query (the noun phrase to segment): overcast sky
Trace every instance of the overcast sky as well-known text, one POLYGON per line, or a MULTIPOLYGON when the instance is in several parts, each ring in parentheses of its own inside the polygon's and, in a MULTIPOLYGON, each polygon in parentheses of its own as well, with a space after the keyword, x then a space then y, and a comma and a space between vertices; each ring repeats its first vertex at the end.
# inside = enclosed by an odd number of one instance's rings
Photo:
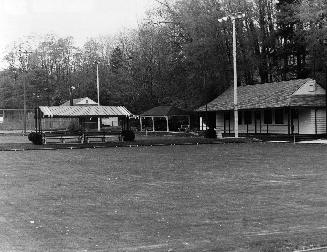
POLYGON ((96 37, 100 35, 108 35, 117 33, 125 28, 134 28, 144 18, 146 10, 154 6, 155 0, 0 0, 0 55, 2 59, 5 46, 26 35, 35 34, 40 35, 52 33, 62 36, 72 35, 78 44, 82 44, 88 37, 96 37))

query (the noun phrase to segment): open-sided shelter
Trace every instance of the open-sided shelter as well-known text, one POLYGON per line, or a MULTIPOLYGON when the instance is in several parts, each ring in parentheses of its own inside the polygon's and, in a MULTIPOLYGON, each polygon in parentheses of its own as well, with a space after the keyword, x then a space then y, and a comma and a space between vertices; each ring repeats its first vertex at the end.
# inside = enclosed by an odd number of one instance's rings
MULTIPOLYGON (((298 79, 289 81, 243 86, 238 87, 238 100, 239 134, 286 134, 315 135, 326 134, 326 91, 312 79, 298 79)), ((202 114, 209 113, 210 125, 220 131, 226 134, 234 134, 234 118, 233 87, 229 89, 212 101, 196 110, 202 114)))
POLYGON ((85 129, 87 126, 87 122, 94 118, 99 118, 118 117, 121 121, 121 125, 123 129, 129 128, 129 117, 133 115, 123 106, 50 106, 52 107, 45 106, 41 106, 36 109, 36 118, 35 116, 36 123, 36 131, 42 131, 41 126, 41 120, 45 118, 77 118, 81 124, 81 127, 85 129))
MULTIPOLYGON (((187 125, 190 126, 190 114, 188 111, 182 110, 173 106, 158 106, 144 112, 140 115, 140 127, 142 132, 143 126, 143 119, 147 118, 151 118, 152 124, 152 131, 156 131, 155 119, 165 119, 166 123, 166 127, 165 128, 168 133, 171 129, 176 130, 174 119, 180 118, 181 120, 179 121, 186 121, 187 125)), ((182 125, 178 125, 179 128, 182 125)))

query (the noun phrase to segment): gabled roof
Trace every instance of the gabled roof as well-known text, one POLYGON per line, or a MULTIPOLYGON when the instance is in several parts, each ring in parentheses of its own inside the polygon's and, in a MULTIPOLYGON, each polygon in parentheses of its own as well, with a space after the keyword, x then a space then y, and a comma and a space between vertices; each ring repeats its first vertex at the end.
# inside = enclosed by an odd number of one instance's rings
POLYGON ((58 117, 56 118, 65 117, 93 117, 91 116, 98 117, 122 116, 130 116, 132 115, 125 107, 121 106, 55 106, 49 107, 45 106, 41 106, 39 107, 44 116, 42 117, 58 117))
POLYGON ((185 115, 189 115, 189 112, 182 110, 173 106, 158 106, 144 112, 139 116, 174 116, 185 115))
MULTIPOLYGON (((312 79, 299 79, 287 81, 252 85, 242 86, 238 87, 238 109, 255 109, 272 108, 294 106, 325 106, 324 99, 325 95, 293 95, 299 88, 308 82, 312 82, 312 79)), ((233 86, 215 99, 207 104, 207 111, 221 111, 232 110, 234 109, 233 98, 233 86)), ((206 107, 205 105, 196 110, 199 111, 206 111, 206 107)))
MULTIPOLYGON (((76 106, 74 105, 79 105, 79 104, 82 100, 87 99, 91 101, 91 103, 85 104, 80 104, 83 105, 87 105, 92 106, 97 105, 97 103, 91 99, 87 97, 82 97, 84 98, 79 98, 73 99, 73 105, 76 106)), ((60 105, 61 106, 70 106, 70 100, 67 101, 60 105)))

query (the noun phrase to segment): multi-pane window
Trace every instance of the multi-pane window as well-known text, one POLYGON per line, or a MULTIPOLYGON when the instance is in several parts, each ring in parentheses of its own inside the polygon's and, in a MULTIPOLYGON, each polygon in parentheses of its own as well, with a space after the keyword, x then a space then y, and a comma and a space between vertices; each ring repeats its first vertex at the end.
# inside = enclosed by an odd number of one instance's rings
POLYGON ((228 111, 229 112, 224 112, 224 120, 226 121, 230 121, 230 112, 228 111))
POLYGON ((291 110, 292 116, 293 119, 298 119, 299 118, 299 114, 297 109, 293 109, 291 110))
POLYGON ((0 111, 0 123, 3 123, 4 119, 4 112, 2 111, 0 111))
POLYGON ((264 124, 272 124, 272 110, 264 110, 264 124))
POLYGON ((275 124, 283 124, 284 122, 284 110, 282 109, 276 109, 275 112, 275 124))
POLYGON ((243 115, 242 111, 238 111, 238 124, 241 125, 243 121, 243 115))
POLYGON ((244 114, 244 123, 247 124, 251 124, 252 122, 252 112, 250 111, 245 111, 244 114))

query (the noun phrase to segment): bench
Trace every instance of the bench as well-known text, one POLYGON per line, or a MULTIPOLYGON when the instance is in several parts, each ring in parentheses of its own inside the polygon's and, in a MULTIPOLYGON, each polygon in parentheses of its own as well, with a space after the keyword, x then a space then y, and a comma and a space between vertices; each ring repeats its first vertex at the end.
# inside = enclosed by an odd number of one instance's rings
POLYGON ((122 141, 121 133, 122 133, 121 129, 111 129, 113 130, 97 131, 85 131, 83 135, 84 142, 89 143, 91 142, 91 139, 99 139, 103 142, 107 142, 106 141, 107 138, 111 138, 114 136, 118 136, 118 141, 122 141))
POLYGON ((78 142, 82 142, 82 136, 80 132, 59 131, 58 131, 52 131, 48 132, 43 132, 43 143, 46 144, 50 141, 48 140, 58 140, 62 143, 64 143, 68 140, 77 140, 78 142))

